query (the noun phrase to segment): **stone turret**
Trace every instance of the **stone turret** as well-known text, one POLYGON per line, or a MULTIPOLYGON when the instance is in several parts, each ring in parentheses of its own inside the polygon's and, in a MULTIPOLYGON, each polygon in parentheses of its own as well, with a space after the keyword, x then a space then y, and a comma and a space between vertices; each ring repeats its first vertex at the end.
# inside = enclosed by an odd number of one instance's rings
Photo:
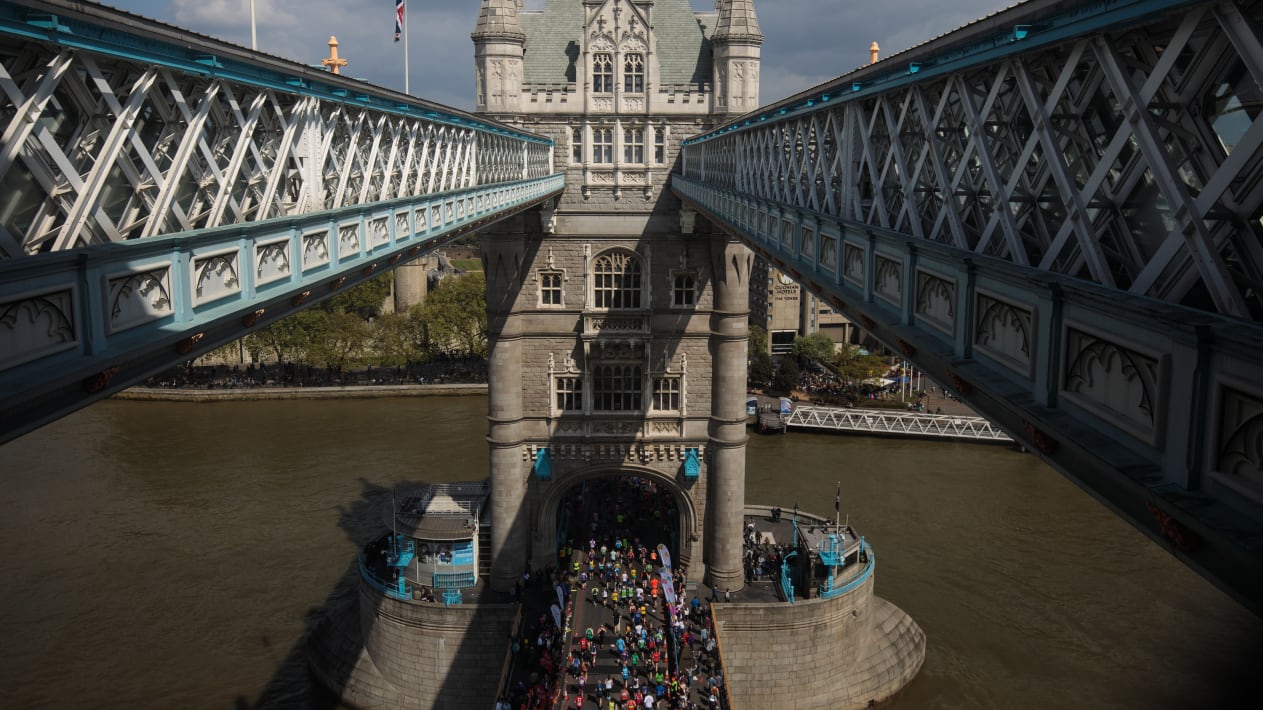
POLYGON ((757 108, 759 104, 759 73, 762 42, 764 38, 760 30, 752 0, 718 0, 716 6, 719 16, 712 39, 713 53, 715 114, 741 114, 757 108))
POLYGON ((493 114, 518 111, 521 106, 524 46, 526 37, 518 21, 518 11, 522 6, 522 0, 482 0, 475 30, 471 35, 475 45, 476 110, 493 114))

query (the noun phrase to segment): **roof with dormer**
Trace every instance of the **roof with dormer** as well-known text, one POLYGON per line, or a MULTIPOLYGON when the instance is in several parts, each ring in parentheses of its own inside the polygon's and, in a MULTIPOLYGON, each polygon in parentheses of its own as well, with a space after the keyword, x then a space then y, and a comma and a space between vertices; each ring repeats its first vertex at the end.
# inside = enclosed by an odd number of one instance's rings
MULTIPOLYGON (((526 37, 523 79, 526 84, 562 84, 575 82, 585 15, 582 0, 548 0, 542 12, 518 12, 518 21, 526 37)), ((657 0, 653 4, 653 21, 661 85, 708 82, 712 80, 710 38, 718 19, 717 13, 694 13, 686 0, 657 0)))

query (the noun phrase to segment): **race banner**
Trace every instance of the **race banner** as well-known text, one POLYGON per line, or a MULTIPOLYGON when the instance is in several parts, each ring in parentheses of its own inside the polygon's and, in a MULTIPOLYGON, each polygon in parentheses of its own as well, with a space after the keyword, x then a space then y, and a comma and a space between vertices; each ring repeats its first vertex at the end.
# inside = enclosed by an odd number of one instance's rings
POLYGON ((677 600, 671 575, 668 569, 664 568, 660 570, 660 575, 662 583, 662 591, 666 601, 669 605, 673 607, 677 604, 677 600))
POLYGON ((672 566, 670 555, 668 550, 664 544, 659 544, 657 547, 657 551, 663 568, 670 570, 672 566))

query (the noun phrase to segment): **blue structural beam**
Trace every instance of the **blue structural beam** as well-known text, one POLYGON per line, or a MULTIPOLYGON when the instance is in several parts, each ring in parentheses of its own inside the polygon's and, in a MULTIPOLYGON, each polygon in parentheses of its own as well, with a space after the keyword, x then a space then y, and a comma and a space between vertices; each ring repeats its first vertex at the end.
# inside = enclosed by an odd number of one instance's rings
POLYGON ((1085 282, 799 208, 712 187, 674 175, 671 189, 689 206, 730 233, 867 332, 908 359, 1026 447, 1255 611, 1263 610, 1263 519, 1248 500, 1225 486, 1212 485, 1234 461, 1216 454, 1236 433, 1223 430, 1224 410, 1239 406, 1236 385, 1260 380, 1263 326, 1122 293, 1085 282))
POLYGON ((681 199, 960 397, 1018 441, 1253 610, 1263 614, 1263 239, 1263 115, 1253 110, 1263 78, 1263 5, 1190 0, 1029 0, 687 139, 672 189, 681 199))
POLYGON ((0 316, 13 328, 0 351, 0 444, 133 383, 247 334, 415 257, 481 227, 546 202, 564 190, 563 174, 533 179, 224 227, 199 232, 90 247, 0 262, 0 316))

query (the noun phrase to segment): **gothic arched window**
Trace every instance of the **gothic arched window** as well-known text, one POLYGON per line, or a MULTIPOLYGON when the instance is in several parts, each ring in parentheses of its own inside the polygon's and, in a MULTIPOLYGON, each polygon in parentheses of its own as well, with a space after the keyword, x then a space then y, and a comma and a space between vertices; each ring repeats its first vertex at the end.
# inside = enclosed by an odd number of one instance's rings
POLYGON ((624 252, 613 252, 598 256, 595 260, 593 268, 593 292, 595 309, 640 309, 642 301, 642 272, 640 260, 636 255, 624 252))
POLYGON ((612 55, 604 52, 598 52, 593 55, 593 93, 612 93, 614 80, 612 55))
POLYGON ((624 92, 629 93, 643 93, 644 89, 644 64, 643 55, 636 53, 630 53, 625 55, 624 80, 624 92))

